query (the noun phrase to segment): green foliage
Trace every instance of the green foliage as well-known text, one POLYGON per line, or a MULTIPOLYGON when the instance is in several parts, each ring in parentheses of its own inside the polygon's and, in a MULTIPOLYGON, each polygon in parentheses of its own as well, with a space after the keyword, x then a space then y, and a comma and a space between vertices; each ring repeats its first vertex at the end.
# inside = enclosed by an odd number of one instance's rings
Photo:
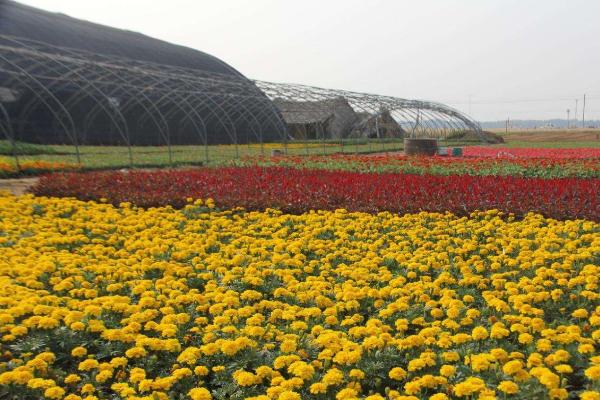
POLYGON ((13 144, 7 140, 0 140, 0 155, 13 155, 15 150, 17 155, 55 155, 60 153, 50 146, 45 145, 28 143, 24 142, 14 142, 15 146, 13 150, 13 144))

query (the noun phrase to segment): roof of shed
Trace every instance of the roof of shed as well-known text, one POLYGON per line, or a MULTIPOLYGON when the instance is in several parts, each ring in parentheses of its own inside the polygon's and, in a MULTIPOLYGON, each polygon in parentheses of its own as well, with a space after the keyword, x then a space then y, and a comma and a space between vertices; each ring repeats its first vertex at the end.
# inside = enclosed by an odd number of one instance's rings
POLYGON ((290 124, 306 124, 324 122, 334 114, 339 107, 348 108, 352 108, 346 99, 342 97, 337 98, 317 101, 297 101, 285 100, 280 98, 276 98, 272 101, 281 113, 285 121, 290 124))

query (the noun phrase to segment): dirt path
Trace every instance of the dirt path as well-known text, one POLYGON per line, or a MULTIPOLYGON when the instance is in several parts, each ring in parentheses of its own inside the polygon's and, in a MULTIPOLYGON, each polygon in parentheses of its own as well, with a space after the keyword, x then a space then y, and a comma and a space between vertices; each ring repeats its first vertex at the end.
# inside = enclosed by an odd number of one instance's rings
POLYGON ((0 179, 0 191, 8 191, 16 195, 21 195, 25 193, 25 191, 35 184, 39 180, 35 176, 30 178, 5 179, 0 179))

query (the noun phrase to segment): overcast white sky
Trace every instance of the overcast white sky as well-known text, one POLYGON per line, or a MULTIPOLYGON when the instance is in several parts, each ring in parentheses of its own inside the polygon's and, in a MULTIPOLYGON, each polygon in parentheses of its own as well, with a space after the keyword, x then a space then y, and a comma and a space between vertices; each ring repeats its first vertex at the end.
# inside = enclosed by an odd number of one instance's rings
POLYGON ((600 118, 600 0, 245 0, 180 0, 160 1, 138 0, 21 0, 26 4, 99 23, 141 32, 151 36, 207 52, 225 61, 250 78, 303 84, 446 102, 468 113, 479 120, 566 118, 566 108, 574 115, 575 99, 579 98, 579 118, 581 114, 583 92, 588 94, 586 119, 600 118))

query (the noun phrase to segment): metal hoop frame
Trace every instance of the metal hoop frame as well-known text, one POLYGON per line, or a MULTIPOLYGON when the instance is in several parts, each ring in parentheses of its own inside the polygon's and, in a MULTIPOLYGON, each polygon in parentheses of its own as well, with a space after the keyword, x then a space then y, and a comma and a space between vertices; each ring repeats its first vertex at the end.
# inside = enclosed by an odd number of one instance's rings
MULTIPOLYGON (((141 135, 157 132, 169 151, 169 159, 172 164, 173 132, 188 137, 196 136, 204 146, 214 143, 233 143, 238 156, 238 145, 245 143, 283 142, 287 147, 288 140, 293 140, 283 115, 276 106, 278 100, 294 103, 299 112, 318 112, 324 101, 343 98, 355 112, 378 118, 383 112, 387 113, 412 137, 445 137, 456 131, 473 131, 485 142, 479 124, 459 111, 439 103, 293 84, 253 81, 237 75, 229 75, 156 64, 59 47, 22 38, 0 35, 0 85, 28 96, 18 110, 12 109, 10 103, 0 103, 0 131, 12 144, 17 165, 18 157, 14 146, 28 122, 32 120, 38 110, 44 109, 52 118, 52 129, 61 132, 76 149, 77 162, 81 161, 79 146, 86 144, 89 129, 95 126, 97 117, 103 115, 111 130, 117 133, 129 149, 129 163, 133 165, 132 148, 141 135)), ((324 137, 323 121, 315 121, 320 135, 324 137)))

